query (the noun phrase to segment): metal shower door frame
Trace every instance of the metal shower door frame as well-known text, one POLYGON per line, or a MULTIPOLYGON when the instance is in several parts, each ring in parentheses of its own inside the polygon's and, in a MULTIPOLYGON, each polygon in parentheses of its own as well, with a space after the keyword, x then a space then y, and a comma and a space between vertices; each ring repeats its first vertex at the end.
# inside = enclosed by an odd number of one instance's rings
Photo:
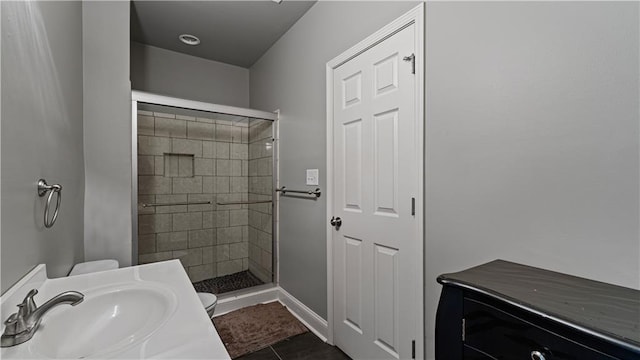
POLYGON ((277 286, 279 278, 278 245, 278 232, 277 220, 278 216, 277 196, 275 189, 278 185, 278 148, 277 139, 278 133, 277 128, 280 111, 268 112, 254 109, 229 106, 203 102, 184 99, 133 90, 131 94, 131 155, 132 192, 131 201, 131 207, 132 227, 131 231, 132 257, 131 262, 132 266, 138 265, 138 151, 137 147, 138 129, 137 113, 139 103, 167 106, 191 110, 195 110, 239 116, 268 121, 272 121, 272 159, 273 163, 272 180, 272 283, 277 286))

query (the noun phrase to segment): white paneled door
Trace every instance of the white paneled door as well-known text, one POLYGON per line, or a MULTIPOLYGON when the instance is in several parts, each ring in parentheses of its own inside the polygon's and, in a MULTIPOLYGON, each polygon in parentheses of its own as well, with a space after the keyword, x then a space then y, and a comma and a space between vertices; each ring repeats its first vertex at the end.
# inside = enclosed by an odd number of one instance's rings
POLYGON ((410 359, 412 355, 412 343, 422 323, 420 305, 422 287, 413 280, 422 269, 421 239, 417 231, 414 198, 420 194, 421 167, 417 165, 422 158, 419 152, 416 116, 416 77, 414 73, 416 25, 411 24, 361 53, 333 70, 333 217, 340 218, 341 226, 333 226, 333 339, 335 344, 354 359, 410 359))

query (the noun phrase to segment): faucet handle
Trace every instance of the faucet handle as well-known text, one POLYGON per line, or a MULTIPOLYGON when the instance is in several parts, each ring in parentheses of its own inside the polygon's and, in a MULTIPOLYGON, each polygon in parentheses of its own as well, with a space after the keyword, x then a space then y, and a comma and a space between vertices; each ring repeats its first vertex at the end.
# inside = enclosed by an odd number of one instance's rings
POLYGON ((27 316, 37 309, 37 307, 33 298, 37 293, 38 295, 38 290, 36 289, 31 289, 25 297, 23 301, 20 305, 18 305, 20 309, 19 313, 23 318, 27 316))
POLYGON ((6 325, 6 330, 4 331, 8 331, 7 330, 15 333, 15 329, 17 324, 17 313, 13 313, 4 321, 5 327, 6 325))
POLYGON ((5 325, 5 329, 3 335, 13 335, 18 334, 26 330, 27 328, 23 318, 17 313, 13 313, 6 319, 4 323, 5 325))
POLYGON ((33 299, 34 296, 38 293, 37 289, 31 289, 25 297, 22 303, 18 304, 18 312, 11 314, 4 322, 5 326, 4 335, 15 335, 24 332, 28 327, 25 321, 29 315, 35 311, 37 307, 33 299))
POLYGON ((36 289, 31 289, 27 294, 24 299, 25 302, 28 299, 32 299, 37 293, 38 295, 38 290, 36 289))

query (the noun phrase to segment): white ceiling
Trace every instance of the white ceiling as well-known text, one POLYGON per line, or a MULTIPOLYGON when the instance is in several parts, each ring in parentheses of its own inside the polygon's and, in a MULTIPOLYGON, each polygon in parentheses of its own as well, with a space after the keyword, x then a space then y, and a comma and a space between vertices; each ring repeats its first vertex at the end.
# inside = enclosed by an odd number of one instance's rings
POLYGON ((280 5, 270 0, 252 1, 155 1, 133 0, 132 4, 131 19, 131 40, 138 42, 195 56, 248 68, 254 64, 316 1, 284 0, 280 5), (189 46, 179 41, 178 36, 185 33, 191 34, 200 38, 201 44, 197 46, 189 46))

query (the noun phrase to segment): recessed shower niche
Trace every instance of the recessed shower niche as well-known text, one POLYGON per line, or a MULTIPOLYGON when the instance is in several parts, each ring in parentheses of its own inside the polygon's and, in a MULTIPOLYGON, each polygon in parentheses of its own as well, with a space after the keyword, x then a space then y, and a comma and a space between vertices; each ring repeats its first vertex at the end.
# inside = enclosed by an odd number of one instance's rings
POLYGON ((273 235, 274 143, 273 121, 240 116, 143 103, 137 103, 137 114, 137 260, 139 264, 179 259, 197 290, 218 293, 236 290, 273 281, 274 247, 273 235))
POLYGON ((164 153, 163 157, 164 169, 164 177, 194 177, 194 154, 164 153))

